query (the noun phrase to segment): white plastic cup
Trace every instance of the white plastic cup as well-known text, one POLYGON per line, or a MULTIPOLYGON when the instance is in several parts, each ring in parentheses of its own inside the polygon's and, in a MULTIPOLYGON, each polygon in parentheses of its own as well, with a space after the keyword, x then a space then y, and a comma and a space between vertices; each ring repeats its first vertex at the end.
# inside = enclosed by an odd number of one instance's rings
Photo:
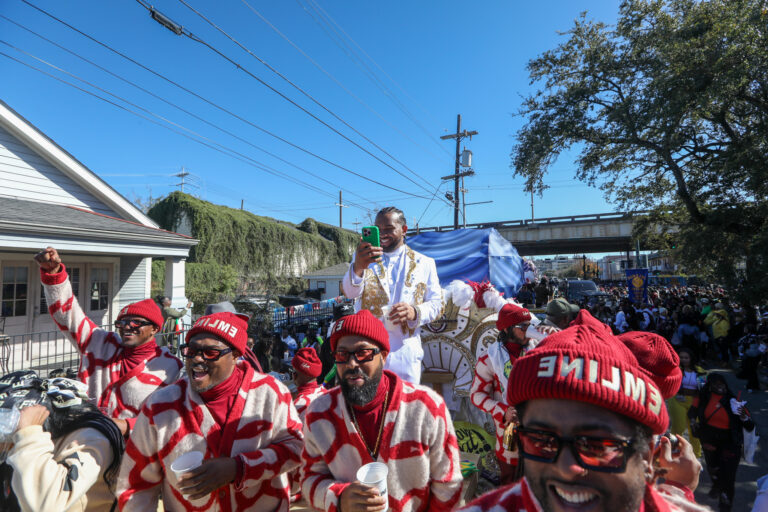
POLYGON ((387 330, 391 331, 395 330, 396 325, 390 320, 389 315, 391 311, 391 305, 386 305, 381 308, 382 314, 381 320, 387 330))
POLYGON ((199 467, 202 463, 204 456, 204 454, 198 451, 192 451, 182 455, 175 459, 171 465, 171 469, 175 476, 177 481, 181 478, 182 475, 199 467))
MULTIPOLYGON (((365 484, 378 489, 380 495, 385 497, 388 501, 387 479, 388 473, 388 467, 386 464, 379 462, 374 462, 362 466, 357 472, 357 480, 365 484)), ((388 504, 384 511, 388 510, 388 504)))

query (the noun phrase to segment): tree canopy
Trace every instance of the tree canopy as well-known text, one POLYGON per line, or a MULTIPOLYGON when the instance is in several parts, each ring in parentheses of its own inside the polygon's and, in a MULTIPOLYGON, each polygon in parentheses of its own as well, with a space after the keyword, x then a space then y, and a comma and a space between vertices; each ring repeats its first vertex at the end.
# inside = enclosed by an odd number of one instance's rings
POLYGON ((768 287, 765 283, 768 210, 768 51, 768 13, 761 0, 624 0, 615 27, 589 20, 585 12, 565 34, 563 43, 528 63, 531 82, 540 89, 525 99, 520 113, 526 120, 510 156, 515 174, 525 177, 527 190, 541 193, 546 187, 546 171, 564 150, 578 148, 576 178, 602 189, 609 201, 626 210, 653 210, 648 222, 640 225, 638 236, 652 237, 658 245, 676 246, 684 263, 729 285, 740 286, 745 299, 765 298, 768 287))

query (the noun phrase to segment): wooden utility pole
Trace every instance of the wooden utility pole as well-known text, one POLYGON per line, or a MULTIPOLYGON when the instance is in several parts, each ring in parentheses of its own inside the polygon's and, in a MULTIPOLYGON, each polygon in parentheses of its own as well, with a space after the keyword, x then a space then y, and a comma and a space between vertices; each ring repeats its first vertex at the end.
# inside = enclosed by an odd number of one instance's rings
POLYGON ((449 178, 454 179, 454 196, 453 200, 454 204, 454 229, 458 229, 459 225, 459 198, 460 186, 459 179, 462 178, 462 173, 459 172, 460 166, 460 144, 462 139, 466 137, 472 138, 471 137, 479 133, 476 131, 461 131, 461 115, 457 114, 457 129, 455 134, 441 136, 440 138, 444 140, 452 139, 456 139, 455 160, 455 174, 449 178))
POLYGON ((342 192, 340 189, 339 194, 339 202, 335 204, 340 207, 339 208, 339 227, 342 228, 343 226, 343 216, 342 212, 344 207, 348 207, 348 205, 343 204, 342 196, 342 192))

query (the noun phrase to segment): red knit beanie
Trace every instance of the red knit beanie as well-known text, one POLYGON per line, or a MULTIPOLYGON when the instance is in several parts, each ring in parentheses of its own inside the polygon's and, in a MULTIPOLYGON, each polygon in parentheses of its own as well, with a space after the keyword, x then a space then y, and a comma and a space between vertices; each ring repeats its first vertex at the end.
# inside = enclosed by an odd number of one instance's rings
POLYGON ((496 326, 499 331, 503 331, 512 326, 525 322, 530 322, 532 318, 528 309, 507 302, 501 309, 498 314, 498 317, 496 322, 496 326))
POLYGON ((117 317, 118 320, 125 316, 136 316, 144 318, 154 324, 158 329, 162 328, 164 321, 162 312, 155 301, 151 299, 146 299, 141 301, 130 304, 121 309, 117 317))
POLYGON ((188 332, 185 339, 187 343, 196 335, 202 333, 207 333, 211 334, 226 344, 242 353, 246 352, 247 342, 247 322, 240 316, 236 314, 228 312, 222 312, 200 317, 188 332))
POLYGON ((315 378, 321 374, 322 370, 322 364, 314 348, 310 347, 305 347, 298 350, 290 363, 296 371, 315 378))
POLYGON ((509 387, 509 403, 513 406, 533 399, 563 399, 590 403, 622 415, 647 426, 656 434, 662 434, 670 423, 662 394, 652 375, 642 367, 628 347, 619 339, 612 335, 610 328, 590 315, 588 311, 582 310, 569 328, 550 335, 537 347, 515 362, 508 380, 516 384, 509 387))
POLYGON ((351 335, 358 335, 376 344, 383 350, 389 352, 390 348, 388 332, 381 321, 372 315, 370 311, 366 309, 362 309, 358 313, 340 318, 334 325, 330 340, 332 351, 335 351, 339 339, 344 336, 351 335))
POLYGON ((668 341, 660 335, 654 333, 641 331, 632 331, 617 336, 633 353, 641 366, 651 374, 665 399, 673 396, 679 391, 682 380, 682 373, 679 367, 679 357, 677 353, 668 341))

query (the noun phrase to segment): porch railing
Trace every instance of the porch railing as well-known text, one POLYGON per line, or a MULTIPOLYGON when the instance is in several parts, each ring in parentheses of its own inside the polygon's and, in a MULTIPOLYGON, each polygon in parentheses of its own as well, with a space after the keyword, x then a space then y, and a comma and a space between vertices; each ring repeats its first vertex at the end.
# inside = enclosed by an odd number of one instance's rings
MULTIPOLYGON (((0 333, 0 375, 20 370, 34 370, 42 377, 46 377, 50 371, 57 369, 78 368, 80 359, 80 355, 68 337, 59 330, 12 335, 7 335, 0 333)), ((163 333, 156 335, 156 342, 160 345, 164 345, 173 336, 179 337, 172 341, 174 346, 178 346, 178 339, 182 338, 190 326, 185 324, 182 331, 175 333, 163 333)), ((109 331, 114 331, 114 325, 104 325, 100 328, 109 331)))

